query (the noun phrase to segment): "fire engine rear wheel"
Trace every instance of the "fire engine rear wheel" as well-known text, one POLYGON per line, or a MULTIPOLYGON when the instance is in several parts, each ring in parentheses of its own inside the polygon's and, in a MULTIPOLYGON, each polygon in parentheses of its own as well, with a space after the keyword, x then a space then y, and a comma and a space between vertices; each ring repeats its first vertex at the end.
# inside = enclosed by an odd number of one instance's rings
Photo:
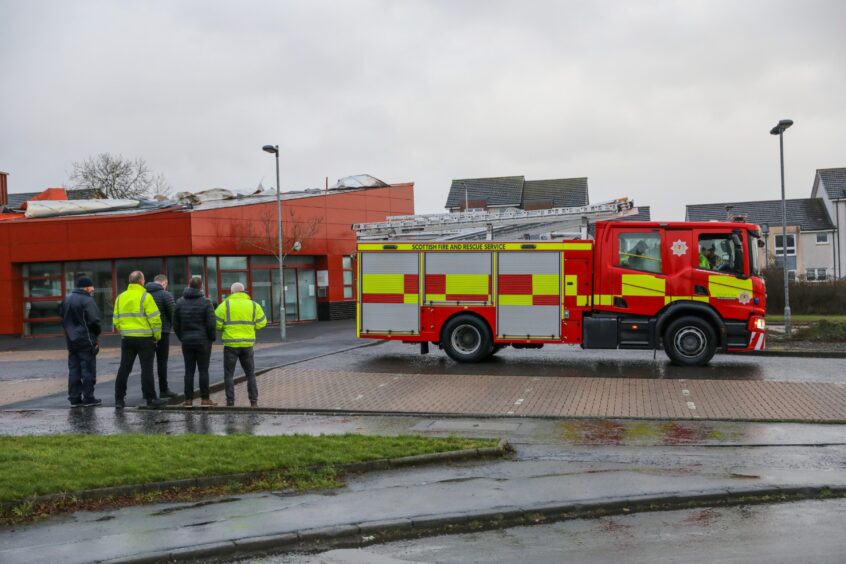
POLYGON ((715 354, 716 348, 716 335, 710 324, 698 317, 689 316, 680 318, 670 323, 664 335, 664 345, 666 353, 674 364, 686 366, 705 366, 715 354))
POLYGON ((455 361, 465 363, 478 362, 489 357, 493 351, 493 346, 491 333, 486 323, 473 315, 458 315, 448 321, 444 327, 442 343, 447 354, 455 361))

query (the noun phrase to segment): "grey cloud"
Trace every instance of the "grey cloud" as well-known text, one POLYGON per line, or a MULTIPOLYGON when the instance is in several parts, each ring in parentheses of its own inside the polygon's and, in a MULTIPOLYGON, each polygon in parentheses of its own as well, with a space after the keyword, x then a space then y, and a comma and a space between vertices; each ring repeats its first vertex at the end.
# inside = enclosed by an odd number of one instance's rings
POLYGON ((144 158, 180 190, 273 184, 273 161, 259 150, 267 142, 281 145, 283 188, 321 186, 324 178, 366 172, 389 181, 416 181, 418 211, 437 211, 444 203, 451 178, 519 174, 532 178, 588 176, 593 199, 628 195, 652 207, 656 218, 681 219, 684 203, 776 197, 778 192, 777 143, 766 132, 782 116, 797 120, 786 137, 788 193, 795 197, 808 195, 814 168, 844 165, 844 40, 839 28, 846 19, 843 2, 389 2, 51 2, 23 3, 0 0, 0 66, 5 86, 0 97, 0 169, 11 171, 10 186, 15 191, 36 190, 66 182, 71 162, 104 150, 144 158))

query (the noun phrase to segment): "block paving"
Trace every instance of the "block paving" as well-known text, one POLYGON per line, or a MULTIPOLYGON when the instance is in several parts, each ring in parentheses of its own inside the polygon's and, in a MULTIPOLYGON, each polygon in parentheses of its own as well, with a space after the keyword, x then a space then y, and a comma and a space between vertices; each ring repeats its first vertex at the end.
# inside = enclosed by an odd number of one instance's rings
MULTIPOLYGON (((471 375, 394 374, 317 370, 295 367, 272 370, 258 377, 259 407, 293 410, 326 410, 360 412, 387 412, 532 417, 604 417, 668 419, 827 421, 846 421, 846 384, 744 380, 687 380, 471 375)), ((247 406, 246 383, 236 386, 236 406, 247 406)), ((222 405, 226 403, 222 390, 211 397, 222 405)))

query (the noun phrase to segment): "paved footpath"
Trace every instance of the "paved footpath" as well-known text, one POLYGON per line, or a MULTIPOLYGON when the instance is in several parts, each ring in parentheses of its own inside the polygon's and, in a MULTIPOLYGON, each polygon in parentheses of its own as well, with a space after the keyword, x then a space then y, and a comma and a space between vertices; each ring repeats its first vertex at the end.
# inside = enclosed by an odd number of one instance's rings
MULTIPOLYGON (((0 342, 0 406, 4 409, 46 409, 67 407, 67 356, 63 338, 37 339, 23 339, 3 338, 0 342)), ((288 339, 284 342, 279 341, 278 327, 271 327, 259 332, 259 342, 255 345, 256 370, 285 365, 353 348, 372 345, 373 341, 363 341, 355 338, 354 321, 344 320, 293 325, 288 327, 288 339)), ((98 374, 95 395, 103 400, 105 406, 114 406, 114 380, 120 362, 119 337, 111 335, 103 338, 103 347, 98 358, 98 374)), ((184 386, 184 363, 178 339, 172 334, 169 361, 169 384, 172 391, 182 394, 184 386)), ((127 405, 142 404, 140 385, 140 366, 137 360, 128 382, 127 405)), ((221 384, 223 379, 222 358, 222 345, 218 344, 213 347, 210 368, 210 381, 212 385, 221 384)), ((237 367, 236 377, 244 373, 237 367)), ((195 388, 199 378, 195 373, 195 388)))
POLYGON ((635 503, 643 499, 684 500, 705 495, 736 496, 798 488, 846 488, 846 434, 841 426, 787 425, 694 421, 674 423, 627 421, 508 419, 435 419, 404 417, 325 417, 296 415, 148 413, 133 416, 178 421, 186 417, 212 419, 238 416, 263 421, 260 428, 299 432, 368 432, 384 434, 419 433, 440 436, 448 434, 507 438, 516 450, 513 460, 481 461, 383 471, 348 477, 346 487, 333 491, 296 495, 274 492, 229 496, 200 503, 178 503, 82 513, 0 532, 0 561, 7 563, 29 562, 146 561, 154 559, 243 555, 257 548, 267 549, 302 538, 329 542, 334 535, 349 534, 354 541, 366 543, 386 527, 411 528, 516 513, 526 514, 579 504, 583 507, 604 507, 614 503, 635 503))
MULTIPOLYGON (((470 375, 466 374, 406 374, 372 373, 310 369, 306 363, 267 372, 258 378, 262 406, 282 409, 357 412, 447 414, 544 417, 621 417, 667 419, 683 419, 846 422, 846 383, 727 380, 673 380, 582 377, 470 375)), ((249 405, 242 384, 236 390, 237 405, 249 405)), ((213 399, 224 401, 222 392, 213 399)))

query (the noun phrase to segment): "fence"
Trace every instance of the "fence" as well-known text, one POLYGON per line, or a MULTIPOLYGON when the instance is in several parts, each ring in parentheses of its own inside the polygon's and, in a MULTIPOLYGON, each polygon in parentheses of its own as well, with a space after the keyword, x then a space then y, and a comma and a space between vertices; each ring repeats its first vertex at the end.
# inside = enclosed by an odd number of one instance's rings
MULTIPOLYGON (((789 288, 791 313, 795 315, 846 315, 846 279, 817 282, 797 281, 790 281, 789 288)), ((779 269, 766 269, 764 273, 767 290, 767 314, 782 315, 784 311, 783 271, 779 269)))

